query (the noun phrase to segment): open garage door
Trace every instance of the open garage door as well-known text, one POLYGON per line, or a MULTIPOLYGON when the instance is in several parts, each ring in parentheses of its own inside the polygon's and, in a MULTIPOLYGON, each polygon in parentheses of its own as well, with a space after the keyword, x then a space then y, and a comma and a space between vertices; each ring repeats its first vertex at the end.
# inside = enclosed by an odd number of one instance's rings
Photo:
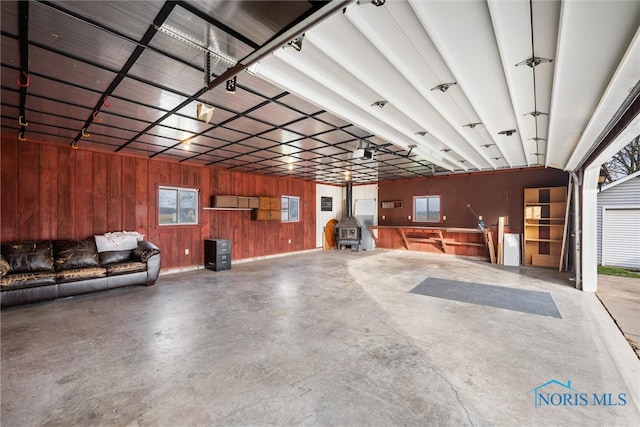
POLYGON ((606 208, 603 213, 603 242, 602 265, 636 269, 640 269, 640 208, 606 208))

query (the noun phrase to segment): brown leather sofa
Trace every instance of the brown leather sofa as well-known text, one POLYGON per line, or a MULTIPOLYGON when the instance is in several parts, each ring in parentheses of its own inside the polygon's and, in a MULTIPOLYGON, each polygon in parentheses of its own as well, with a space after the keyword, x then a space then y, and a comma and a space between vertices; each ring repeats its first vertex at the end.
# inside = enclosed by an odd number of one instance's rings
POLYGON ((160 269, 160 249, 149 241, 139 241, 136 249, 98 252, 94 237, 84 240, 64 240, 26 241, 2 243, 0 261, 0 304, 2 308, 88 293, 118 287, 133 285, 153 285, 157 279, 160 269))

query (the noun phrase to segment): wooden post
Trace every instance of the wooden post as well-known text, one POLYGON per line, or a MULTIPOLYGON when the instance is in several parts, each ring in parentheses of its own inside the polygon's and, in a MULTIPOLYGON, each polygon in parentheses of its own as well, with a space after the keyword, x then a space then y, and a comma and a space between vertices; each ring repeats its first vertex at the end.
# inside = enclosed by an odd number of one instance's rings
POLYGON ((505 217, 499 217, 498 226, 498 252, 497 256, 498 260, 498 264, 503 264, 504 262, 504 256, 503 252, 504 248, 504 229, 505 217))

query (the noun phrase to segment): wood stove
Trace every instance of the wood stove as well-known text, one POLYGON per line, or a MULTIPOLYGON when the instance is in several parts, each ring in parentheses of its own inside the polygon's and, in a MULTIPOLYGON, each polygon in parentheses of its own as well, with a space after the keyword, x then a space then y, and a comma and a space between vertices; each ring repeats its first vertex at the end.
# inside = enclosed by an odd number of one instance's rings
POLYGON ((352 184, 350 181, 346 187, 346 216, 341 219, 335 226, 335 235, 336 247, 339 251, 342 246, 349 246, 359 252, 362 238, 362 232, 360 223, 356 218, 352 216, 352 184))

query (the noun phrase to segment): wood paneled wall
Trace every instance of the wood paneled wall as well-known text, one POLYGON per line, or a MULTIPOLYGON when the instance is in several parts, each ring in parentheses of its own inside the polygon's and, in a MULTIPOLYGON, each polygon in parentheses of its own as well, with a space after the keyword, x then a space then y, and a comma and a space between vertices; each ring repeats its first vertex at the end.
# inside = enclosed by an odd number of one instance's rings
POLYGON ((3 139, 0 149, 1 179, 0 192, 1 241, 49 239, 79 239, 111 231, 138 231, 162 249, 162 269, 186 267, 203 264, 203 239, 208 238, 227 238, 233 242, 233 259, 249 258, 315 248, 315 183, 305 181, 241 173, 165 161, 96 152, 42 143, 20 143, 11 139, 3 139), (250 211, 209 211, 201 208, 210 206, 211 194, 221 194, 255 196, 300 196, 301 219, 299 223, 284 224, 279 221, 251 221, 250 211), (196 188, 200 190, 200 224, 192 226, 158 226, 157 195, 159 185, 196 188))
POLYGON ((536 168, 532 169, 486 172, 466 174, 437 176, 419 179, 411 179, 383 182, 379 182, 378 225, 404 225, 473 228, 477 228, 477 220, 473 213, 468 209, 467 204, 478 215, 482 216, 486 227, 497 227, 498 217, 503 216, 508 218, 507 224, 512 232, 519 233, 523 232, 524 188, 531 187, 562 186, 568 185, 568 173, 555 169, 536 168), (441 210, 446 219, 440 223, 415 223, 410 218, 413 214, 413 197, 422 195, 441 195, 441 210), (403 208, 381 209, 381 202, 399 200, 403 202, 403 208))

